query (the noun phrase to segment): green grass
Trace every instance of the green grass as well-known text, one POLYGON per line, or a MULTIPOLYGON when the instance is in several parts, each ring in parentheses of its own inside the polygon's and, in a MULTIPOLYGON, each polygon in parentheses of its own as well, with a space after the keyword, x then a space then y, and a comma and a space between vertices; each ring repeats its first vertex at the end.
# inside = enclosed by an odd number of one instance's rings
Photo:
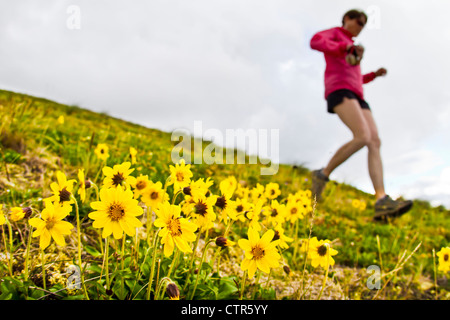
MULTIPOLYGON (((130 160, 129 147, 135 147, 138 151, 134 175, 148 175, 151 180, 164 182, 168 175, 172 149, 176 143, 171 141, 171 133, 148 128, 76 106, 68 106, 44 99, 7 91, 0 91, 1 139, 0 203, 6 208, 17 206, 32 206, 41 211, 43 207, 42 199, 50 195, 50 183, 55 180, 55 170, 63 170, 71 179, 77 179, 76 173, 79 168, 84 168, 86 177, 92 179, 99 176, 102 165, 93 152, 98 143, 110 145, 110 156, 105 164, 109 166, 130 160), (66 121, 61 125, 56 121, 61 114, 66 121)), ((316 205, 311 236, 332 240, 333 246, 340 253, 335 257, 336 265, 330 270, 329 281, 339 286, 344 298, 357 299, 369 299, 377 295, 376 291, 367 289, 365 282, 368 276, 364 271, 371 265, 381 265, 383 274, 393 270, 404 252, 407 256, 420 244, 419 248, 389 282, 377 299, 449 299, 450 287, 443 272, 437 272, 437 293, 434 283, 433 249, 437 251, 449 245, 450 229, 449 211, 443 207, 433 207, 426 201, 415 200, 412 211, 389 223, 374 223, 372 219, 374 208, 373 196, 348 185, 333 182, 328 185, 324 193, 325 201, 316 205), (351 205, 355 198, 368 204, 362 212, 351 205), (378 248, 377 236, 381 244, 378 248)), ((232 175, 252 187, 258 183, 265 185, 270 182, 277 182, 282 190, 280 200, 297 191, 310 189, 309 171, 306 167, 281 164, 278 173, 272 176, 260 176, 260 165, 213 165, 199 164, 192 167, 194 178, 211 177, 215 182, 214 191, 222 179, 232 175)), ((6 261, 2 260, 0 272, 4 277, 0 284, 0 298, 25 299, 43 298, 44 291, 29 289, 42 284, 37 281, 32 284, 23 280, 19 268, 13 277, 7 277, 6 261)), ((216 299, 235 297, 237 289, 233 281, 240 278, 230 270, 226 275, 213 274, 222 280, 213 285, 201 284, 197 298, 216 299)), ((101 254, 101 249, 86 214, 92 211, 88 204, 80 205, 80 215, 86 226, 87 239, 85 244, 86 256, 98 263, 92 263, 90 272, 94 274, 101 273, 101 264, 97 261, 101 254)), ((292 260, 294 248, 290 247, 282 255, 295 273, 290 280, 282 271, 273 272, 272 279, 282 288, 302 278, 304 256, 300 255, 297 261, 292 260)), ((136 280, 136 267, 129 256, 124 256, 127 272, 119 276, 132 288, 128 296, 139 295, 136 289, 145 285, 136 280)), ((16 258, 20 263, 25 247, 25 225, 19 222, 13 226, 18 230, 14 235, 14 247, 18 253, 16 258)), ((273 289, 262 290, 263 299, 275 298, 293 299, 292 295, 283 296, 281 288, 276 293, 273 289)), ((323 271, 307 265, 305 272, 309 280, 323 277, 323 271)), ((307 238, 310 230, 308 218, 299 223, 299 238, 307 238)), ((240 248, 232 248, 225 253, 224 261, 233 260, 240 248)), ((236 227, 232 237, 236 241, 241 237, 246 237, 246 230, 236 227)), ((91 288, 98 299, 106 297, 102 286, 96 286, 91 288)), ((161 275, 168 267, 171 260, 164 258, 161 262, 161 275)), ((84 295, 62 293, 64 298, 79 299, 84 295)), ((184 284, 186 275, 178 273, 175 277, 179 284, 184 284)), ((142 278, 149 277, 148 265, 143 268, 142 278)), ((125 294, 116 288, 116 298, 125 298, 125 294)), ((51 290, 56 291, 63 288, 59 283, 51 290)), ((219 229, 212 231, 211 236, 221 234, 219 229)), ((37 266, 31 273, 39 275, 40 270, 37 266)), ((5 251, 3 240, 0 244, 0 253, 5 251)), ((139 259, 144 259, 145 251, 140 250, 139 259)), ((74 218, 70 216, 69 221, 74 222, 74 218)), ((174 195, 169 188, 169 196, 174 195)))

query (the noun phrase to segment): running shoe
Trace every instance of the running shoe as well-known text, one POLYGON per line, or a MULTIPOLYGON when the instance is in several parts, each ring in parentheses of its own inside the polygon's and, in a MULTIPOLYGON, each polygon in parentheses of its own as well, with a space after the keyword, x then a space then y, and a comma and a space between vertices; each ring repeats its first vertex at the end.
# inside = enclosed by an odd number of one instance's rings
POLYGON ((318 169, 320 170, 316 170, 312 171, 312 185, 311 190, 313 198, 316 197, 317 202, 321 202, 323 200, 322 197, 322 193, 329 179, 324 173, 323 175, 322 169, 318 169))
POLYGON ((374 221, 380 221, 385 220, 390 217, 398 217, 410 210, 413 204, 412 200, 407 200, 403 201, 399 200, 394 200, 389 196, 387 195, 383 198, 378 200, 375 204, 375 210, 374 221))

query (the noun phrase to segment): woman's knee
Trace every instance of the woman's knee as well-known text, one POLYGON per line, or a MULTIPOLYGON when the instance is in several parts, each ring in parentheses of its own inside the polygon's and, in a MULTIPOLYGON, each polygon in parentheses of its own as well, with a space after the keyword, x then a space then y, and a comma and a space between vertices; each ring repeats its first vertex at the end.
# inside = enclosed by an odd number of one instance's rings
POLYGON ((367 145, 369 148, 380 149, 381 145, 381 141, 378 135, 374 135, 372 136, 371 136, 370 140, 367 145))
POLYGON ((370 141, 372 141, 371 137, 370 132, 366 131, 363 131, 354 136, 353 140, 356 145, 357 145, 361 148, 367 146, 369 146, 372 142, 370 141))

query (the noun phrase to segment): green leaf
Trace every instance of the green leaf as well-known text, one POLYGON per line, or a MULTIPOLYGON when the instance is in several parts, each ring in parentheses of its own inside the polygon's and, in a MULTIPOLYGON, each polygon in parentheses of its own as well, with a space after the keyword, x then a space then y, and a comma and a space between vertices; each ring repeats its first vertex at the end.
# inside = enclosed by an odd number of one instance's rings
POLYGON ((222 279, 218 292, 219 292, 218 296, 218 300, 223 300, 231 298, 234 294, 238 292, 238 289, 232 279, 226 280, 228 281, 223 281, 223 279, 222 279))

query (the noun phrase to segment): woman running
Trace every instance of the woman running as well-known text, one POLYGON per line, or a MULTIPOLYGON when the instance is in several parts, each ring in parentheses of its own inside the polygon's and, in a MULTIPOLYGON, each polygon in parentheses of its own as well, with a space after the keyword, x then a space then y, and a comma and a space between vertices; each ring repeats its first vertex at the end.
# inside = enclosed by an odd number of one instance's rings
POLYGON ((324 53, 326 63, 325 76, 325 95, 329 113, 336 113, 344 124, 350 129, 354 138, 339 148, 329 162, 326 167, 312 172, 312 192, 318 201, 321 201, 321 194, 332 172, 352 155, 364 147, 368 147, 368 161, 369 173, 375 192, 376 201, 374 220, 383 220, 388 217, 396 217, 408 211, 412 206, 412 201, 395 201, 385 193, 382 162, 380 152, 380 141, 376 125, 369 106, 364 98, 362 85, 386 74, 386 69, 381 68, 374 72, 362 75, 360 66, 360 62, 364 54, 364 48, 359 45, 354 45, 353 37, 357 37, 364 27, 367 21, 367 16, 364 12, 357 10, 350 10, 343 16, 342 27, 336 27, 316 33, 312 38, 310 44, 311 48, 324 53))

